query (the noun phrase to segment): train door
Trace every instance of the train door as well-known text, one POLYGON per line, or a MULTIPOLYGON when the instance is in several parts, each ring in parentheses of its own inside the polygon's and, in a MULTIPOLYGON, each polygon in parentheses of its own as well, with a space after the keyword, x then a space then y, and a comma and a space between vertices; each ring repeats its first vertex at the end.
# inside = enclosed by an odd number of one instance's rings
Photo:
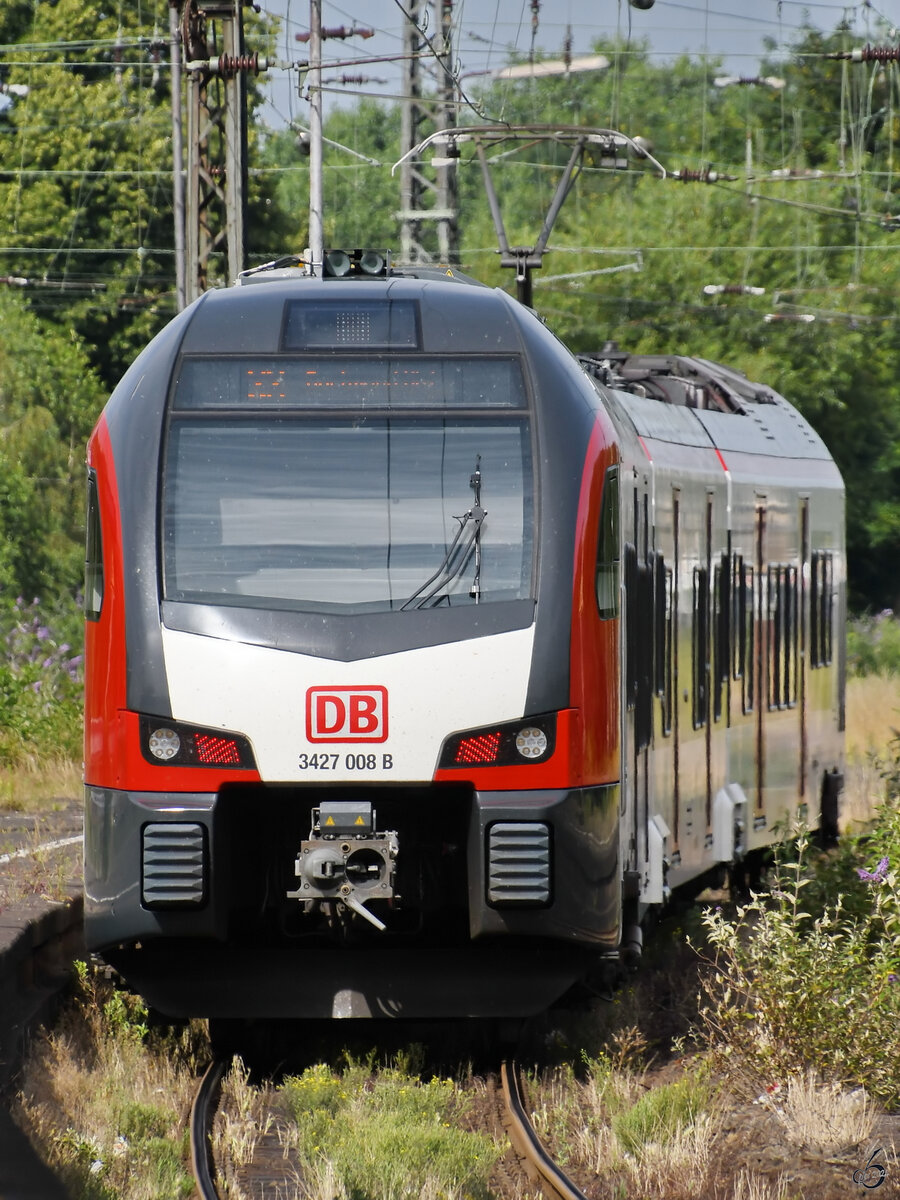
POLYGON ((808 707, 807 689, 809 608, 809 584, 811 565, 811 557, 808 496, 800 499, 800 548, 799 643, 800 647, 799 660, 798 696, 800 727, 800 753, 798 793, 802 813, 805 818, 808 811, 807 779, 809 752, 808 707))
POLYGON ((754 756, 755 766, 753 825, 755 830, 765 828, 765 788, 766 784, 765 759, 765 725, 764 718, 768 688, 768 648, 770 631, 766 617, 766 583, 767 577, 766 540, 766 499, 758 496, 755 508, 754 550, 756 585, 754 600, 754 668, 753 675, 756 722, 755 752, 754 756))
POLYGON ((649 757, 652 731, 653 671, 653 650, 656 639, 655 632, 654 577, 651 546, 650 479, 646 475, 636 478, 631 511, 626 518, 627 538, 624 549, 626 608, 625 685, 626 699, 626 749, 633 802, 632 842, 638 870, 642 875, 646 874, 649 851, 647 830, 651 815, 649 757))

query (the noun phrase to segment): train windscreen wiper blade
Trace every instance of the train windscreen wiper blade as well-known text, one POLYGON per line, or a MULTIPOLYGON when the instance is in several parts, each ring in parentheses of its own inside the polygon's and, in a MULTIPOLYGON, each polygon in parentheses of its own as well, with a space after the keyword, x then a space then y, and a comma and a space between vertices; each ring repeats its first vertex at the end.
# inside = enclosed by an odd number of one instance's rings
POLYGON ((401 606, 401 611, 413 608, 423 608, 443 589, 447 587, 462 574, 474 553, 474 573, 470 596, 476 603, 480 603, 481 591, 480 581, 482 560, 481 547, 481 529, 487 514, 481 504, 481 456, 476 454, 476 467, 468 482, 474 493, 474 503, 463 516, 453 518, 461 523, 439 567, 401 606))

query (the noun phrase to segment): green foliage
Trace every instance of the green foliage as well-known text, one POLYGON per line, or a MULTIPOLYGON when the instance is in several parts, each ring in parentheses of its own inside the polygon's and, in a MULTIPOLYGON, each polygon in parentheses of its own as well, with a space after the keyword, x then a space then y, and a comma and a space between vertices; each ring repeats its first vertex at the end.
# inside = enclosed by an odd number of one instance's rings
POLYGON ((793 861, 779 863, 769 894, 756 896, 732 918, 717 907, 705 916, 706 937, 714 953, 714 972, 706 981, 708 1001, 703 1014, 707 1035, 721 1051, 771 1086, 812 1067, 836 1082, 857 1084, 890 1107, 900 1102, 900 873, 897 868, 900 845, 900 793, 896 790, 869 837, 864 858, 857 840, 855 867, 849 866, 850 849, 839 858, 840 888, 815 888, 807 854, 808 837, 799 836, 793 861))
POLYGON ((463 1131, 459 1126, 460 1097, 450 1080, 435 1078, 425 1083, 399 1069, 385 1070, 373 1078, 364 1067, 352 1066, 339 1076, 320 1064, 284 1081, 279 1093, 295 1124, 291 1141, 306 1171, 324 1176, 328 1167, 349 1200, 394 1200, 423 1193, 428 1185, 434 1194, 488 1198, 487 1176, 500 1151, 488 1138, 463 1131))
POLYGON ((100 386, 85 357, 69 337, 39 320, 18 297, 0 292, 0 595, 44 595, 53 601, 76 590, 83 572, 84 444, 100 407, 100 386))
POLYGON ((652 1143, 665 1145, 681 1131, 693 1125, 708 1109, 711 1097, 711 1090, 705 1072, 699 1072, 671 1083, 651 1089, 630 1107, 611 1116, 611 1126, 624 1152, 639 1156, 643 1148, 652 1143))
POLYGON ((77 758, 80 754, 82 733, 82 655, 77 650, 82 637, 80 613, 69 608, 45 610, 37 599, 27 604, 21 596, 4 612, 0 605, 0 746, 0 764, 22 764, 34 758, 51 759, 77 758))
POLYGON ((862 677, 877 675, 894 677, 900 674, 900 624, 889 609, 874 616, 868 616, 852 619, 848 626, 847 663, 848 675, 862 677))
MULTIPOLYGON (((713 185, 657 179, 646 161, 634 160, 626 173, 586 162, 556 222, 543 271, 536 272, 536 306, 556 332, 576 350, 596 350, 610 337, 631 351, 690 353, 725 362, 780 390, 808 416, 833 451, 846 480, 851 599, 855 608, 880 608, 897 603, 894 563, 900 553, 900 407, 894 381, 900 334, 895 308, 900 272, 895 246, 900 181, 894 169, 900 126, 893 112, 888 71, 823 57, 854 44, 844 23, 828 33, 804 27, 791 51, 759 69, 785 79, 784 90, 713 86, 720 65, 688 57, 661 63, 642 45, 602 42, 594 48, 610 58, 610 70, 473 86, 477 110, 490 120, 617 127, 646 139, 669 171, 713 169, 736 178, 713 185), (709 284, 765 287, 765 295, 706 293, 709 284), (550 276, 612 270, 619 272, 544 283, 550 276)), ((29 86, 0 116, 0 240, 9 274, 31 281, 18 295, 0 294, 0 594, 56 597, 76 591, 81 569, 83 443, 107 390, 175 309, 169 73, 158 70, 151 44, 169 25, 164 2, 99 14, 72 0, 0 0, 0 30, 6 43, 25 42, 3 82, 29 86)), ((389 169, 400 153, 401 107, 364 100, 328 114, 324 158, 325 241, 333 245, 400 247, 399 184, 389 169)), ((308 239, 308 167, 293 130, 269 131, 252 120, 259 93, 250 79, 250 165, 247 232, 249 262, 303 249, 308 239)), ((569 150, 537 145, 498 161, 494 174, 510 244, 534 244, 569 150)), ((467 149, 457 167, 462 270, 512 291, 512 274, 500 268, 480 169, 467 149)), ((248 43, 265 52, 272 24, 248 14, 248 43)), ((480 119, 464 109, 461 123, 480 119)))

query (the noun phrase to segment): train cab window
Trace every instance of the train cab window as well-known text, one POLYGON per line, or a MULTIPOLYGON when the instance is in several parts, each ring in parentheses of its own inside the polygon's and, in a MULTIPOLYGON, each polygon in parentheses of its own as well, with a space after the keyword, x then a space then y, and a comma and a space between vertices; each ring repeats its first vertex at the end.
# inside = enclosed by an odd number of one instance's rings
POLYGON ((833 556, 831 552, 823 551, 814 551, 811 558, 810 591, 810 665, 813 669, 830 665, 832 658, 833 595, 833 556))
POLYGON ((619 616, 620 569, 619 494, 619 473, 617 465, 607 469, 604 481, 599 522, 596 587, 598 608, 601 619, 609 619, 619 616))
POLYGON ((211 376, 183 368, 170 412, 163 490, 164 596, 168 601, 349 615, 523 600, 531 597, 534 517, 531 430, 521 369, 516 359, 449 359, 421 380, 422 359, 407 359, 409 373, 393 361, 333 358, 282 359, 285 375, 264 381, 261 365, 237 360, 245 381, 238 382, 231 359, 221 371, 210 359, 211 376), (354 388, 360 404, 349 407, 354 388))
POLYGON ((100 616, 103 601, 104 587, 104 572, 102 550, 102 537, 96 472, 89 468, 87 478, 85 575, 84 605, 86 620, 97 621, 100 616))

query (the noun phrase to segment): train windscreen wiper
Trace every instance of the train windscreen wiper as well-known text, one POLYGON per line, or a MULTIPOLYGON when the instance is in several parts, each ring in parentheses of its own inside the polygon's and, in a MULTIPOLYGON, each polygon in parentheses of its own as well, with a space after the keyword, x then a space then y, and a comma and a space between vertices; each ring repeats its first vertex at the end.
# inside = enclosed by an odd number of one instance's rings
POLYGON ((481 548, 481 529, 487 513, 481 505, 481 456, 477 454, 475 470, 470 477, 469 485, 474 493, 474 503, 463 516, 453 518, 459 522, 459 527, 439 567, 401 606, 401 610, 426 607, 442 589, 446 588, 463 573, 474 553, 474 575, 469 594, 476 604, 480 602, 482 553, 481 548))

